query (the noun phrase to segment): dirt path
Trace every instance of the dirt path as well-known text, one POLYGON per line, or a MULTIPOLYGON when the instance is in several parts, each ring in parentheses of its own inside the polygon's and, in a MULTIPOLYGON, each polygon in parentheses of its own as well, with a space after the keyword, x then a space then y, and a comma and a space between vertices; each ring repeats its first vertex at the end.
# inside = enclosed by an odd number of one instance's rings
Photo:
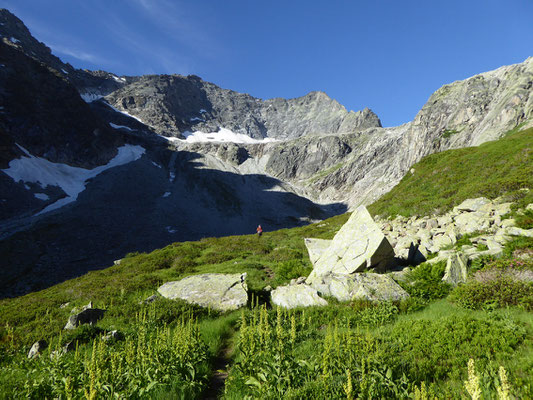
POLYGON ((211 376, 209 384, 204 394, 203 399, 208 400, 216 400, 223 394, 224 390, 225 381, 228 376, 228 372, 229 364, 231 360, 231 356, 232 350, 227 343, 225 346, 213 360, 212 369, 213 367, 213 375, 211 376))

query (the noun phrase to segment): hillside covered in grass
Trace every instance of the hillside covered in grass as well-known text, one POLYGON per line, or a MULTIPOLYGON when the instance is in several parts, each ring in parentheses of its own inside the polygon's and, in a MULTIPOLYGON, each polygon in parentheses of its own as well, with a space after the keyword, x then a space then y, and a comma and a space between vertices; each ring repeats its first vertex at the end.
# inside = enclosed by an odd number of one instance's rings
POLYGON ((467 198, 486 197, 492 199, 505 194, 512 198, 523 199, 522 203, 528 204, 533 198, 530 192, 526 199, 521 189, 533 188, 533 127, 519 132, 512 131, 499 140, 485 143, 477 147, 471 147, 446 151, 427 156, 411 168, 398 185, 369 207, 370 213, 388 216, 399 215, 408 216, 417 215, 442 214, 467 198))
MULTIPOLYGON (((357 398, 467 398, 477 390, 486 398, 498 398, 498 391, 511 393, 518 398, 533 398, 533 282, 517 283, 502 273, 496 281, 481 282, 474 279, 455 289, 441 281, 445 265, 424 263, 412 271, 402 286, 412 297, 401 302, 377 304, 355 300, 343 304, 329 298, 329 306, 287 311, 270 306, 265 287, 282 285, 296 277, 308 275, 312 268, 303 237, 331 239, 348 218, 347 213, 309 226, 264 233, 262 237, 251 235, 212 238, 173 244, 148 254, 131 253, 118 264, 25 296, 0 300, 0 398, 228 398, 352 399, 357 398), (151 303, 143 303, 163 283, 207 272, 226 273, 247 273, 250 299, 247 309, 224 314, 161 298, 151 303), (106 310, 104 318, 92 326, 83 325, 71 331, 62 330, 72 310, 89 303, 106 310), (37 359, 27 359, 28 350, 35 341, 45 339, 49 346, 37 359), (105 341, 101 338, 116 329, 123 338, 105 341), (228 376, 221 385, 216 379, 219 368, 228 376), (475 364, 469 373, 467 366, 471 358, 475 364), (66 345, 71 350, 61 355, 66 345)), ((447 210, 468 198, 506 196, 515 203, 513 215, 520 227, 531 228, 530 211, 516 211, 531 202, 531 192, 522 189, 533 188, 532 128, 478 147, 444 152, 423 158, 390 194, 370 207, 375 215, 426 215, 447 210)), ((471 272, 515 271, 522 274, 533 274, 533 238, 515 237, 506 247, 502 259, 479 259, 471 272)))

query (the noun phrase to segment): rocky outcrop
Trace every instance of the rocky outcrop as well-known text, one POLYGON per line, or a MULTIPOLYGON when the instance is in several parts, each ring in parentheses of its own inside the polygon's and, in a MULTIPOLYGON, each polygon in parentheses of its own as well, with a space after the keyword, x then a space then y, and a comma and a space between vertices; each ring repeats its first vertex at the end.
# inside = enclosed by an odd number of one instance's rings
POLYGON ((316 258, 311 250, 310 257, 316 259, 313 270, 307 281, 312 283, 320 277, 331 273, 346 275, 372 268, 383 270, 394 260, 394 251, 387 239, 375 223, 365 207, 361 206, 353 213, 349 219, 337 233, 327 248, 316 258))
POLYGON ((164 297, 171 299, 181 299, 200 306, 222 311, 234 310, 247 305, 248 298, 246 282, 246 273, 242 274, 206 274, 190 276, 179 281, 167 282, 158 288, 158 292, 164 297))
POLYGON ((271 294, 272 304, 289 309, 298 307, 321 306, 328 305, 327 301, 319 296, 317 290, 306 284, 296 284, 292 285, 281 286, 272 291, 271 294))

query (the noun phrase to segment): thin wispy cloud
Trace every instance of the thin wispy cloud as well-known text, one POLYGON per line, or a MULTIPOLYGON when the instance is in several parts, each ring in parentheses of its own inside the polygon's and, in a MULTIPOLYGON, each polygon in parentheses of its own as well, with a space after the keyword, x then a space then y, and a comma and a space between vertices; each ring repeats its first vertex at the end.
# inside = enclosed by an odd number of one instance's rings
POLYGON ((131 54, 132 62, 136 61, 142 64, 143 73, 151 73, 158 72, 187 74, 191 70, 190 66, 193 62, 190 57, 176 47, 170 47, 140 33, 124 21, 119 16, 108 14, 100 21, 104 28, 109 34, 108 36, 116 45, 128 50, 131 54), (146 65, 146 61, 141 60, 150 60, 150 65, 146 65), (141 56, 136 57, 137 54, 141 56))
POLYGON ((170 38, 174 41, 189 48, 202 57, 209 58, 215 58, 219 53, 220 45, 215 37, 208 33, 206 20, 207 16, 206 7, 204 9, 201 20, 190 5, 180 1, 159 0, 155 1, 147 0, 134 0, 134 2, 145 14, 152 22, 156 26, 170 38))
POLYGON ((49 46, 53 51, 57 55, 66 55, 77 59, 83 61, 89 62, 94 64, 98 64, 102 62, 101 58, 93 54, 84 51, 79 49, 66 47, 62 45, 54 44, 49 44, 49 46))

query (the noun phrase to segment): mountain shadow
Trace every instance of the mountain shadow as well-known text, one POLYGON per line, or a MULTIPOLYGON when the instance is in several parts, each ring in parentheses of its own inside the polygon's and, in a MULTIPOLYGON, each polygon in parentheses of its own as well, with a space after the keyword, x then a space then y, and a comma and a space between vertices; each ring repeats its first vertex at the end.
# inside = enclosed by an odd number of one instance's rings
POLYGON ((200 154, 185 151, 175 152, 159 146, 147 146, 147 152, 137 161, 107 170, 91 180, 76 201, 55 211, 20 220, 19 225, 10 225, 11 232, 5 232, 0 243, 0 297, 16 296, 42 289, 93 270, 108 267, 131 251, 147 252, 177 241, 196 240, 206 237, 246 234, 254 233, 258 223, 267 231, 304 225, 314 220, 326 218, 347 211, 346 205, 339 203, 320 205, 293 193, 278 191, 283 183, 275 178, 263 175, 243 175, 205 168, 200 154))

